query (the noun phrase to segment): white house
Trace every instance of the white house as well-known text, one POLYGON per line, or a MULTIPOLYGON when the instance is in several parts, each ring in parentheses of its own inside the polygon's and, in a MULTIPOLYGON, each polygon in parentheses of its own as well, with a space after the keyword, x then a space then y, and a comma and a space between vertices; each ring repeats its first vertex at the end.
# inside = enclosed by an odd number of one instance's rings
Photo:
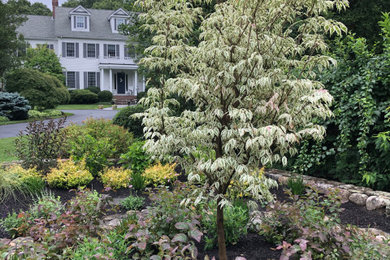
POLYGON ((138 66, 134 60, 135 56, 129 53, 126 43, 127 37, 118 32, 119 25, 127 22, 130 14, 121 8, 115 11, 109 10, 103 10, 87 9, 81 6, 73 8, 58 7, 58 1, 53 0, 53 17, 45 16, 27 15, 28 20, 18 28, 19 33, 23 34, 26 41, 34 48, 41 44, 53 49, 60 59, 66 79, 66 86, 70 89, 84 89, 90 86, 98 86, 102 90, 108 90, 112 92, 116 100, 129 101, 135 97, 137 93, 145 91, 145 79, 137 73, 138 66))

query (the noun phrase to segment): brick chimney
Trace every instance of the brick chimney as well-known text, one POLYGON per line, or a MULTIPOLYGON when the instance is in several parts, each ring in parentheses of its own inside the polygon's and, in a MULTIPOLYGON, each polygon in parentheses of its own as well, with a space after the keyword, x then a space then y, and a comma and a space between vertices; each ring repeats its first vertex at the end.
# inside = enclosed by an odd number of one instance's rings
POLYGON ((58 0, 52 0, 52 4, 53 14, 53 19, 55 19, 55 8, 58 7, 58 0))

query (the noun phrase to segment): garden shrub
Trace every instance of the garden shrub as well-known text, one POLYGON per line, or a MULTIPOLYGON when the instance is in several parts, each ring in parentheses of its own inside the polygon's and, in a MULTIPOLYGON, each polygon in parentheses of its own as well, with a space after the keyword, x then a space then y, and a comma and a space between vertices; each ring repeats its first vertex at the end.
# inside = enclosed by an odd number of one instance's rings
POLYGON ((162 165, 159 161, 158 163, 146 169, 145 170, 143 174, 142 174, 145 179, 145 184, 148 185, 158 186, 159 185, 166 185, 173 182, 177 178, 178 174, 175 172, 175 168, 176 164, 168 164, 162 165))
POLYGON ((132 188, 138 191, 140 191, 144 190, 146 186, 145 182, 145 178, 144 177, 141 173, 137 172, 133 172, 131 176, 130 185, 131 183, 132 188))
POLYGON ((66 103, 69 99, 69 95, 65 86, 56 78, 32 69, 23 68, 21 69, 17 69, 11 72, 6 75, 6 85, 5 87, 8 92, 17 92, 28 100, 31 106, 39 110, 54 108, 59 104, 66 103))
POLYGON ((142 197, 134 196, 130 195, 121 202, 121 206, 127 210, 138 210, 142 208, 144 204, 145 199, 142 197))
POLYGON ((47 182, 50 187, 64 188, 68 189, 69 188, 73 188, 82 187, 88 185, 93 179, 92 175, 86 168, 86 164, 84 159, 78 162, 74 162, 71 157, 69 160, 62 162, 60 159, 58 162, 57 168, 53 168, 47 175, 46 178, 47 182))
POLYGON ((10 121, 7 117, 3 116, 0 116, 0 123, 3 122, 9 122, 10 121))
MULTIPOLYGON (((237 202, 230 206, 226 206, 224 210, 224 227, 227 245, 233 245, 237 243, 241 237, 247 235, 247 226, 249 219, 249 213, 248 209, 244 203, 237 202)), ((200 205, 198 210, 200 211, 201 216, 201 226, 204 230, 205 250, 214 248, 217 244, 216 209, 216 201, 212 201, 207 204, 200 205)))
POLYGON ((5 117, 10 120, 23 120, 28 118, 28 113, 31 108, 28 101, 17 93, 14 93, 0 92, 0 115, 1 117, 5 117))
POLYGON ((1 202, 9 198, 10 196, 17 200, 17 195, 26 195, 39 194, 43 189, 45 185, 43 178, 36 169, 25 169, 18 165, 17 165, 4 168, 0 167, 0 202, 1 202))
POLYGON ((28 113, 29 118, 39 119, 43 119, 45 118, 61 116, 62 114, 63 113, 59 110, 46 110, 42 111, 34 110, 30 110, 28 113))
POLYGON ((99 94, 101 91, 99 87, 93 86, 91 86, 85 89, 88 90, 96 94, 99 94))
POLYGON ((109 91, 108 90, 104 90, 100 92, 99 91, 98 96, 99 102, 111 102, 113 98, 113 94, 109 91))
POLYGON ((64 144, 66 137, 66 133, 62 130, 65 124, 66 118, 62 118, 58 120, 50 120, 46 123, 42 121, 29 122, 25 130, 21 132, 15 141, 16 153, 19 160, 22 160, 23 167, 27 168, 31 168, 35 167, 39 170, 46 172, 52 167, 56 166, 56 160, 64 154, 64 144))
POLYGON ((151 158, 146 152, 143 148, 143 145, 146 143, 142 141, 139 141, 132 143, 128 150, 125 154, 122 154, 119 161, 124 167, 129 168, 135 173, 143 173, 145 170, 152 162, 151 158))
POLYGON ((287 181, 287 186, 291 191, 293 195, 300 195, 304 193, 306 186, 303 181, 303 180, 302 176, 295 176, 293 177, 289 177, 289 179, 287 181))
POLYGON ((114 168, 105 169, 101 176, 102 183, 104 184, 104 187, 108 187, 113 189, 128 188, 130 184, 131 174, 132 174, 131 170, 127 169, 120 168, 116 168, 112 167, 114 168))
POLYGON ((136 105, 134 106, 129 106, 124 108, 117 113, 113 119, 113 123, 117 125, 121 126, 125 128, 129 131, 133 133, 134 137, 139 138, 143 138, 143 131, 142 118, 137 118, 133 117, 134 114, 139 113, 143 113, 145 108, 141 105, 136 105))
POLYGON ((84 242, 83 240, 78 246, 73 255, 71 259, 75 260, 96 259, 114 260, 117 258, 114 258, 112 253, 113 249, 106 244, 96 238, 84 238, 84 242))
POLYGON ((77 90, 73 90, 69 91, 70 93, 70 103, 73 104, 93 104, 98 102, 98 95, 86 89, 81 89, 77 90))

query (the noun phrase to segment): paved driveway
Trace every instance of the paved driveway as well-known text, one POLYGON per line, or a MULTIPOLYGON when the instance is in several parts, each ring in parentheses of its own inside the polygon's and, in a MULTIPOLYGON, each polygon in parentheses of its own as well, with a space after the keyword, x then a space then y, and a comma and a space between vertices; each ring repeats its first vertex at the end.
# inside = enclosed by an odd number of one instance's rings
MULTIPOLYGON (((84 120, 91 117, 95 118, 99 118, 112 119, 118 111, 116 110, 62 110, 65 112, 72 113, 75 115, 68 117, 66 124, 67 125, 71 124, 69 123, 81 124, 83 120, 84 120)), ((4 125, 0 126, 0 138, 13 137, 17 136, 21 130, 24 130, 27 125, 27 123, 22 123, 18 124, 4 125)))

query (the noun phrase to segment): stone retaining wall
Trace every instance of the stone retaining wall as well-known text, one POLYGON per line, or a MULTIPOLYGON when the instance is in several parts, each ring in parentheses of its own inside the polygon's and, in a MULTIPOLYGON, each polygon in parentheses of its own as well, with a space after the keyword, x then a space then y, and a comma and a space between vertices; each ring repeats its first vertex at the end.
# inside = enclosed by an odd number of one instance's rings
MULTIPOLYGON (((327 180, 326 179, 303 175, 298 176, 302 176, 303 180, 306 185, 312 186, 317 188, 319 192, 325 194, 332 190, 336 189, 340 191, 340 194, 342 198, 342 202, 345 203, 349 201, 358 205, 365 206, 367 210, 378 210, 384 213, 388 217, 390 217, 390 193, 381 191, 375 191, 369 188, 356 186, 354 185, 341 183, 339 182, 327 180)), ((285 171, 273 169, 268 169, 270 170, 266 170, 266 175, 270 178, 276 180, 280 184, 286 185, 288 180, 292 173, 285 171)))

